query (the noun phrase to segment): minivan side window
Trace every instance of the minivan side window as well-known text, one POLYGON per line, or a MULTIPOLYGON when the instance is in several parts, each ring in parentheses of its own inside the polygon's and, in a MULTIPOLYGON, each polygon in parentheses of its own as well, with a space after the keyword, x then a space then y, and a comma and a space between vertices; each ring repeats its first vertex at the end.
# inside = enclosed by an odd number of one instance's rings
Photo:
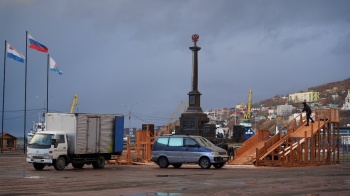
POLYGON ((169 138, 167 137, 163 137, 165 138, 158 138, 157 141, 156 145, 159 146, 167 146, 168 144, 168 142, 169 138))
POLYGON ((191 138, 184 138, 184 145, 188 147, 192 147, 197 146, 197 142, 195 141, 191 138))
POLYGON ((173 137, 169 138, 169 146, 183 146, 183 138, 180 138, 173 137))

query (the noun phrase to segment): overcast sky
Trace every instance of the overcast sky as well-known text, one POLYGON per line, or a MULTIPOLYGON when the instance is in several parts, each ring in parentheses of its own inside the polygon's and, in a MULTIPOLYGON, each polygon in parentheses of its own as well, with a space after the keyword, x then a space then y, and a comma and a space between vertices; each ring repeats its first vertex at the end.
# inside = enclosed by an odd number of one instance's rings
MULTIPOLYGON (((192 34, 199 34, 199 77, 198 88, 201 93, 201 106, 203 110, 227 108, 231 108, 240 102, 247 103, 249 88, 253 88, 253 103, 275 96, 304 91, 311 87, 348 78, 350 74, 350 1, 346 0, 292 0, 254 0, 243 1, 227 0, 94 0, 0 0, 0 38, 3 43, 0 52, 4 54, 5 40, 25 56, 26 50, 26 30, 37 40, 48 47, 50 56, 55 60, 63 74, 49 73, 49 112, 69 112, 75 92, 79 98, 78 112, 89 113, 114 113, 126 115, 125 127, 131 126, 140 128, 143 123, 152 123, 157 126, 167 124, 181 101, 188 101, 187 93, 191 91, 192 51, 188 48, 194 45, 191 39, 192 34), (131 112, 131 123, 128 119, 129 107, 131 112)), ((24 136, 24 108, 25 64, 7 58, 6 64, 4 132, 8 132, 16 136, 24 136)), ((47 54, 28 48, 27 55, 27 132, 31 127, 33 121, 38 121, 46 102, 46 78, 47 54)), ((3 62, 1 72, 1 86, 3 86, 3 62)))

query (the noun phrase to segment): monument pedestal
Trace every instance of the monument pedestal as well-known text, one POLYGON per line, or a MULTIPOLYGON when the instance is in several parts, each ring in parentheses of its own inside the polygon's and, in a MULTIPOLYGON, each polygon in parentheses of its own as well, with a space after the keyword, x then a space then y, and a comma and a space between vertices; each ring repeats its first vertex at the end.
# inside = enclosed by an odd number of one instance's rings
POLYGON ((184 135, 203 135, 203 130, 204 124, 209 122, 209 120, 206 114, 204 113, 189 113, 185 112, 187 113, 182 113, 180 119, 180 125, 179 134, 184 135))

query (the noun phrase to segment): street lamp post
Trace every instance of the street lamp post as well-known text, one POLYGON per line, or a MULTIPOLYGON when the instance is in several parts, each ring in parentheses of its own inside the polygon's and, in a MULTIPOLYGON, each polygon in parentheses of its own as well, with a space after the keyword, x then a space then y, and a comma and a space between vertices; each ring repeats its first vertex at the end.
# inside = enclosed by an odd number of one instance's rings
POLYGON ((137 104, 138 103, 133 103, 135 104, 129 105, 129 130, 129 135, 134 135, 132 134, 130 134, 131 133, 132 133, 131 124, 131 107, 137 104))

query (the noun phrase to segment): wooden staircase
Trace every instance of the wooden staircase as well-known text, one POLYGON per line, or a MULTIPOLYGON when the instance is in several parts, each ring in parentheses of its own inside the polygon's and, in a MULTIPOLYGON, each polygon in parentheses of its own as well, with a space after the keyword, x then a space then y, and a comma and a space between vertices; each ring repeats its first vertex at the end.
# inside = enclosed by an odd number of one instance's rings
POLYGON ((253 137, 246 141, 241 148, 237 150, 237 153, 233 159, 228 162, 228 164, 253 164, 257 166, 304 166, 330 164, 335 164, 339 162, 339 109, 324 109, 315 111, 315 123, 310 123, 310 126, 305 126, 306 122, 304 122, 302 114, 300 114, 287 125, 287 133, 283 136, 281 132, 268 139, 266 136, 266 131, 259 131, 256 138, 253 137))
POLYGON ((245 142, 243 143, 242 147, 236 150, 234 159, 229 160, 227 164, 234 165, 247 165, 252 164, 255 160, 256 156, 255 155, 255 149, 264 146, 265 141, 267 141, 269 137, 269 132, 265 130, 259 130, 254 136, 250 138, 245 142))

